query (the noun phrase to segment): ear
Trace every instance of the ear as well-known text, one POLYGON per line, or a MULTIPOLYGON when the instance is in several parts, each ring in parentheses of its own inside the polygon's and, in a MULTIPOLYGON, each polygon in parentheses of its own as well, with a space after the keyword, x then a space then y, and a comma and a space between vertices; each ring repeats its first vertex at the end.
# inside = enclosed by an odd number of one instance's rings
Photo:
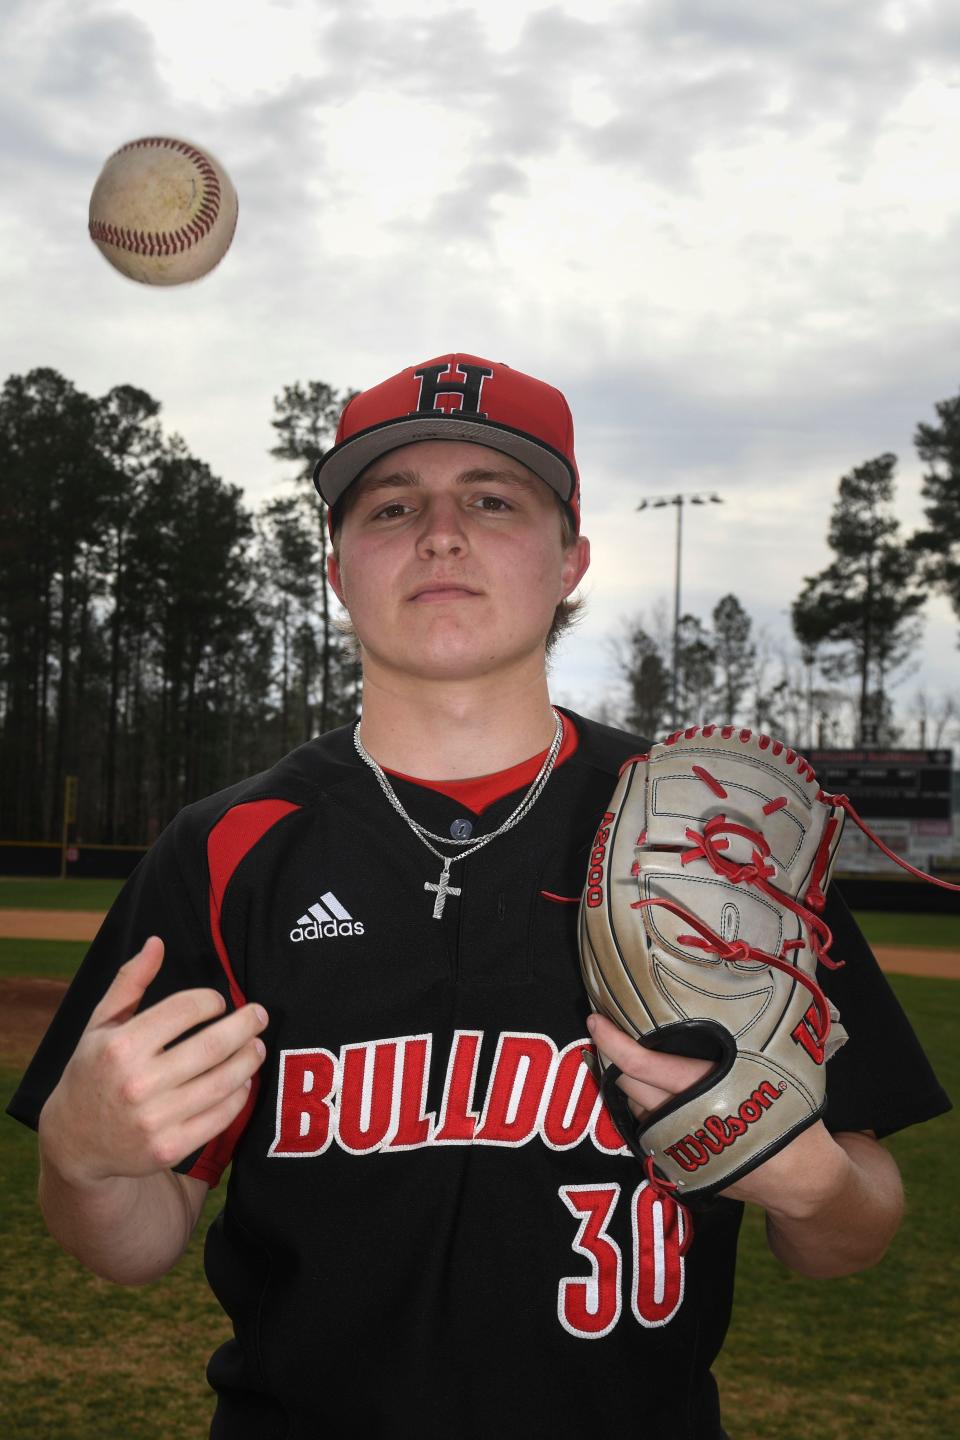
POLYGON ((327 577, 330 585, 340 603, 346 606, 343 589, 342 578, 339 563, 332 551, 327 557, 327 577))
POLYGON ((565 552, 561 575, 562 593, 561 598, 566 599, 577 587, 588 569, 590 562, 590 541, 585 537, 580 535, 565 552))

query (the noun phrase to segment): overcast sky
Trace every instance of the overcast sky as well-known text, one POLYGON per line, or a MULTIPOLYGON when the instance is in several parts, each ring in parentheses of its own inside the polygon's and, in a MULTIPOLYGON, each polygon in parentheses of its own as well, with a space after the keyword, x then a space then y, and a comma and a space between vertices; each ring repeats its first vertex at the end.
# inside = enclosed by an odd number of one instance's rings
MULTIPOLYGON (((953 0, 557 0, 433 0, 249 0, 241 6, 186 0, 4 0, 0 12, 0 266, 3 375, 51 365, 92 395, 129 382, 162 402, 165 424, 222 478, 242 485, 253 505, 276 491, 284 469, 268 455, 273 397, 295 380, 358 388, 454 348, 505 362, 558 384, 574 408, 586 530, 595 545, 587 618, 555 664, 555 696, 589 711, 614 677, 605 641, 626 616, 673 604, 674 510, 635 511, 644 495, 715 488, 725 505, 685 510, 683 606, 704 616, 731 589, 775 641, 789 641, 788 608, 806 576, 827 563, 826 524, 841 473, 886 450, 900 455, 898 512, 909 529, 922 519, 913 429, 960 388, 957 262, 960 254, 960 9, 953 0), (86 236, 88 196, 105 158, 129 138, 168 133, 210 148, 233 177, 241 202, 233 249, 205 281, 173 289, 143 287, 113 272, 86 236)), ((921 682, 931 695, 960 691, 955 621, 943 599, 929 603, 919 671, 897 691, 905 706, 921 682)))

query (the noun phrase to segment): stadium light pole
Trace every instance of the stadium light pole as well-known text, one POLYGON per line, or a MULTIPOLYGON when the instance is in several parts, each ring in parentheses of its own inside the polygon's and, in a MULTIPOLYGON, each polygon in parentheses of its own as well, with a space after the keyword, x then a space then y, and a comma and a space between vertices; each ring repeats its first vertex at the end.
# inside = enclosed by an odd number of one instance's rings
POLYGON ((676 507, 676 545, 674 599, 674 610, 671 705, 674 729, 679 728, 680 724, 678 713, 678 673, 682 559, 682 517, 685 504, 701 505, 725 503, 720 496, 712 492, 679 492, 674 494, 647 497, 638 504, 637 510, 642 511, 651 508, 662 508, 672 505, 676 507))

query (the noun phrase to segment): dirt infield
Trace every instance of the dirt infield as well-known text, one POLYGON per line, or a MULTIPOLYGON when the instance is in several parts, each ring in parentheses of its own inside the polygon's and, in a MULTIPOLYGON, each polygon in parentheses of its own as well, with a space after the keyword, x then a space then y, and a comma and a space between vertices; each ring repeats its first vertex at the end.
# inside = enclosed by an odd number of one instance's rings
POLYGON ((882 969, 887 972, 933 978, 960 979, 960 952, 952 950, 918 947, 877 946, 874 951, 882 969))
POLYGON ((104 918, 102 913, 84 911, 19 909, 0 909, 0 937, 5 938, 82 941, 93 940, 104 918))
POLYGON ((0 1064, 21 1068, 30 1059, 40 1038, 47 1027, 67 986, 67 981, 37 978, 0 978, 0 1064))

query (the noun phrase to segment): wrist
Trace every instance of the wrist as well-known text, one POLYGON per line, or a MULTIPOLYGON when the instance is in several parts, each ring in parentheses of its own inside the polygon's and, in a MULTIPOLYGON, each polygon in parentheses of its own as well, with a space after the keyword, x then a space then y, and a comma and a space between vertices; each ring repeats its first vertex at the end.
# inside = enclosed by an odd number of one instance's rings
POLYGON ((798 1135, 779 1152, 724 1192, 727 1196, 759 1205, 764 1208, 771 1222, 788 1224, 807 1221, 837 1201, 849 1183, 852 1167, 849 1157, 819 1121, 798 1135))
POLYGON ((853 1162, 846 1152, 826 1130, 822 1123, 818 1123, 800 1134, 777 1158, 782 1164, 767 1178, 772 1181, 769 1196, 761 1201, 771 1221, 796 1222, 809 1220, 838 1201, 850 1183, 853 1162))
POLYGON ((62 1123, 60 1098, 56 1089, 42 1108, 38 1123, 39 1154, 41 1166, 41 1184, 45 1181, 76 1190, 95 1191, 101 1188, 114 1177, 95 1173, 91 1168, 89 1152, 80 1147, 75 1154, 70 1142, 70 1127, 62 1123))

